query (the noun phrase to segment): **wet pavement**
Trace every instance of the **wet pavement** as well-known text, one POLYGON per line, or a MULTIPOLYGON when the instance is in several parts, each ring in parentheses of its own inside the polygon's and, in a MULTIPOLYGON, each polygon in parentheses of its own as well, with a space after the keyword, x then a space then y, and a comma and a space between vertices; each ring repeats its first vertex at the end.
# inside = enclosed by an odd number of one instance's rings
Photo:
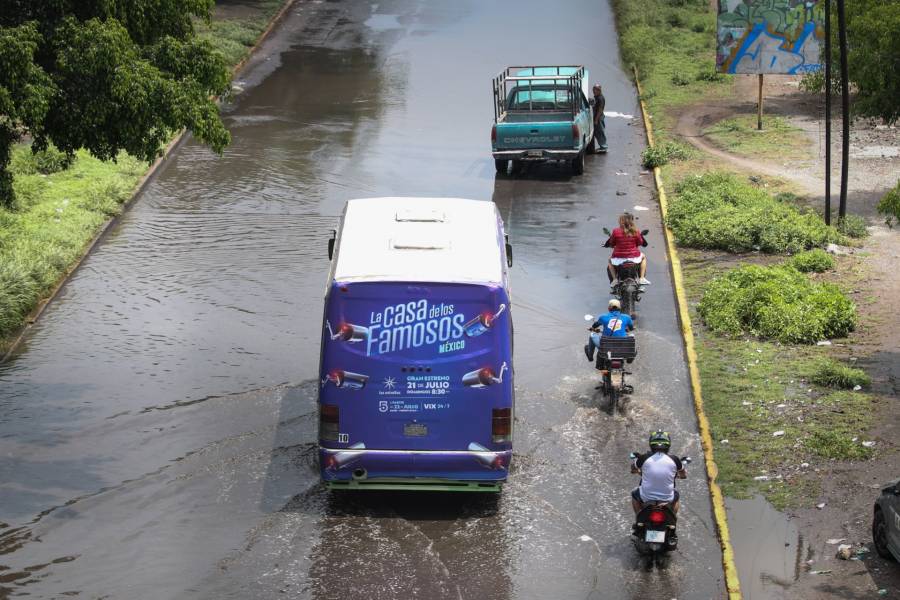
POLYGON ((588 157, 585 176, 573 177, 565 166, 546 165, 517 176, 496 176, 490 155, 491 77, 508 64, 584 63, 605 89, 608 110, 638 116, 634 90, 618 65, 612 16, 605 2, 554 4, 549 32, 547 3, 401 0, 377 2, 300 1, 237 81, 243 90, 224 111, 235 141, 221 159, 188 139, 65 287, 10 362, 0 366, 0 598, 272 598, 712 598, 724 596, 720 551, 716 542, 702 463, 698 460, 681 486, 680 548, 664 569, 647 569, 630 544, 628 451, 642 448, 648 431, 660 426, 672 431, 676 453, 701 456, 650 175, 639 173, 643 133, 637 118, 608 117, 609 155, 588 157), (513 473, 500 498, 423 494, 330 495, 320 486, 315 461, 315 398, 321 307, 327 270, 326 240, 346 199, 382 195, 453 196, 493 200, 499 205, 516 251, 512 273, 516 344, 517 417, 513 473), (654 283, 639 306, 638 358, 632 379, 636 389, 622 415, 610 416, 582 353, 586 314, 603 310, 607 299, 601 229, 625 208, 636 210, 641 228, 651 228, 648 276, 654 283))

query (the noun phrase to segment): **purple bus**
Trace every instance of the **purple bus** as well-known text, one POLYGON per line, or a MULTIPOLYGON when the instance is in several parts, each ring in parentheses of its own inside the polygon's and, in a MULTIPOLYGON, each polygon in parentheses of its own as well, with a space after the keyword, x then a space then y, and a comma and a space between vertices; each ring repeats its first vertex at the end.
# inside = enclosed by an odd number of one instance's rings
POLYGON ((493 202, 446 198, 375 198, 348 201, 329 251, 332 262, 326 293, 321 349, 319 399, 319 455, 322 480, 332 489, 390 489, 498 492, 508 473, 512 452, 513 403, 512 326, 507 270, 513 253, 506 239, 502 220, 493 202))

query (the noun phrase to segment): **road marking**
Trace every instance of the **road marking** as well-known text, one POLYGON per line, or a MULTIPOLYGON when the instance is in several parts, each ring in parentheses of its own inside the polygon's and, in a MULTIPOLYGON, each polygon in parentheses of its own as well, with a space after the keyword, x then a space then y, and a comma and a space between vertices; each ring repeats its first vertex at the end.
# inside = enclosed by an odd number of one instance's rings
MULTIPOLYGON (((670 260, 683 338, 688 365, 699 432, 703 449, 713 511, 722 552, 726 589, 730 600, 742 600, 742 596, 729 533, 723 495, 716 481, 718 471, 713 455, 713 445, 708 422, 704 410, 699 373, 694 345, 694 337, 683 284, 683 277, 680 260, 673 239, 673 235, 666 223, 667 211, 667 200, 659 166, 653 168, 663 222, 663 228, 670 260)), ((654 147, 652 127, 644 101, 637 68, 633 67, 634 76, 646 133, 648 146, 654 147)))

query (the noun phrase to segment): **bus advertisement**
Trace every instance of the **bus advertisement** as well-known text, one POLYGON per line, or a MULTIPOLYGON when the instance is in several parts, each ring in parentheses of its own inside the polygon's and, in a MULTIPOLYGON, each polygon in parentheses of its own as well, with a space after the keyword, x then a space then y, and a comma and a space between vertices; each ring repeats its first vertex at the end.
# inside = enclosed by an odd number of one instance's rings
POLYGON ((451 199, 375 199, 350 201, 344 215, 332 269, 323 322, 319 396, 321 477, 333 489, 386 489, 496 491, 507 477, 511 457, 513 410, 512 323, 506 272, 508 251, 500 219, 493 203, 451 199), (356 237, 357 225, 371 225, 384 221, 377 240, 356 237), (494 263, 466 271, 456 261, 472 258, 494 263), (420 269, 423 260, 433 265, 427 274, 420 269), (409 210, 417 210, 418 218, 409 218, 409 210))

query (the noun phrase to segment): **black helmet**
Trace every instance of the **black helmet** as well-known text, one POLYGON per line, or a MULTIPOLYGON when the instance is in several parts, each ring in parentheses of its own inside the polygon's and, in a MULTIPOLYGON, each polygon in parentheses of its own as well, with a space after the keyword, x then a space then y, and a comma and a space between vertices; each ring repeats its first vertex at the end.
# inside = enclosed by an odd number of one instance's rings
POLYGON ((671 445, 671 441, 668 432, 657 430, 650 435, 649 442, 650 447, 653 452, 663 451, 667 453, 671 445))

